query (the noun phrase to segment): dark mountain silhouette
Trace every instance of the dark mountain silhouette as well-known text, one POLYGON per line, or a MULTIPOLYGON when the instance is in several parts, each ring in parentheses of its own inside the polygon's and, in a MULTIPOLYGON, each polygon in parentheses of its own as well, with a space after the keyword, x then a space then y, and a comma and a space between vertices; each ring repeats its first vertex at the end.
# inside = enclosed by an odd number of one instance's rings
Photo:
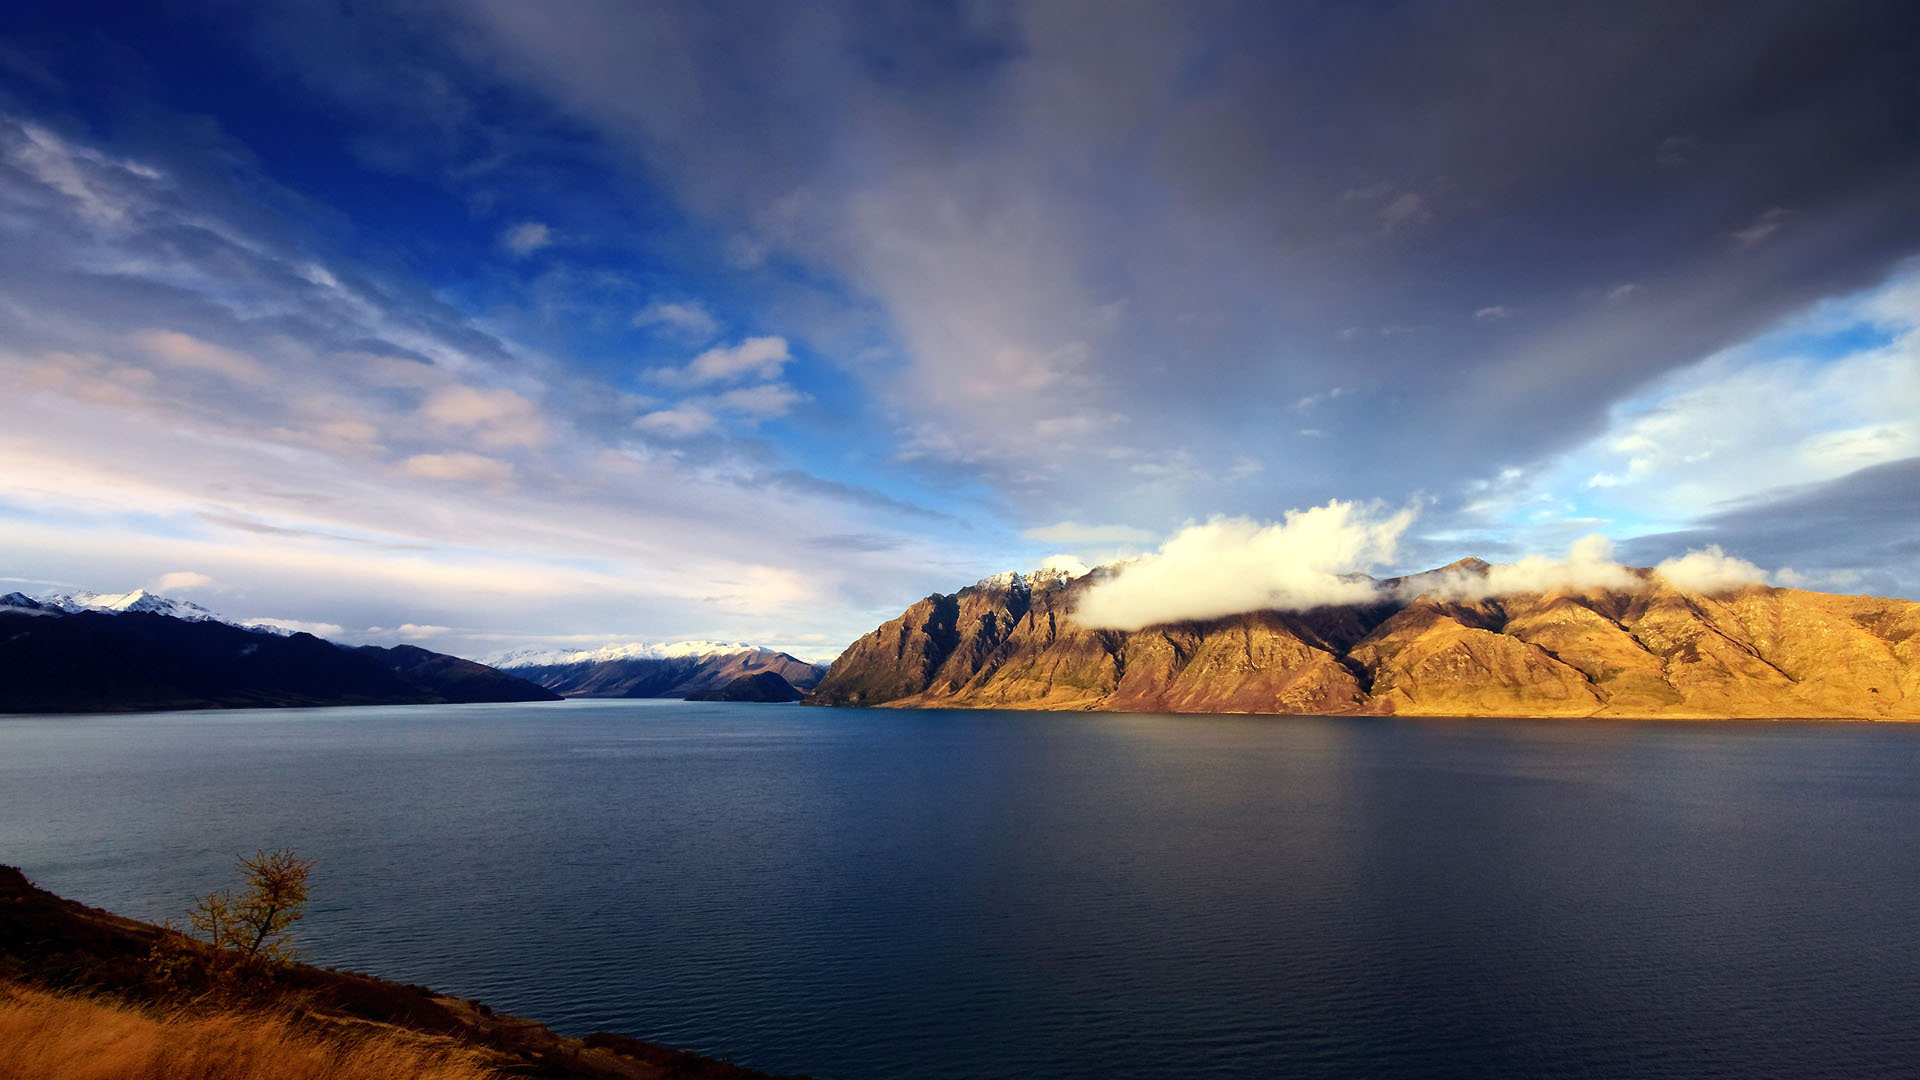
POLYGON ((0 712, 87 712, 217 708, 554 700, 558 695, 474 663, 410 647, 364 650, 347 649, 308 634, 279 635, 208 621, 191 621, 150 613, 57 612, 19 596, 0 597, 0 712))

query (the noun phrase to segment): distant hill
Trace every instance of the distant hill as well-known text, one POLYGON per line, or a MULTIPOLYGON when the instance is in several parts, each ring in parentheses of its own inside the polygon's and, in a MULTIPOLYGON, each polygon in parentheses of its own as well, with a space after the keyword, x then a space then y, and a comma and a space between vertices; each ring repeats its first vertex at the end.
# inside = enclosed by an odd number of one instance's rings
POLYGON ((1590 716, 1920 719, 1920 604, 1752 585, 1709 594, 1679 588, 1650 570, 1630 571, 1631 587, 1556 590, 1463 600, 1457 585, 1489 570, 1483 561, 1465 560, 1441 571, 1383 583, 1379 603, 1291 612, 1264 611, 1122 631, 1085 627, 1074 620, 1075 604, 1101 572, 1073 580, 1000 575, 949 595, 930 595, 850 646, 806 700, 816 704, 1086 709, 1153 712, 1354 713, 1473 716, 1590 716))
POLYGON ((806 695, 777 673, 770 671, 762 671, 755 674, 739 677, 721 687, 693 692, 687 695, 687 701, 706 701, 778 703, 799 701, 806 695))
POLYGON ((681 698, 722 689, 745 677, 771 673, 802 692, 814 688, 826 672, 825 666, 807 663, 783 652, 741 644, 694 642, 666 646, 633 644, 567 653, 523 653, 494 658, 499 669, 566 696, 638 698, 681 698))
POLYGON ((214 708, 557 700, 555 693, 475 663, 411 647, 350 649, 302 633, 288 634, 238 627, 211 618, 181 617, 144 610, 66 610, 14 593, 0 598, 0 712, 90 712, 214 708))

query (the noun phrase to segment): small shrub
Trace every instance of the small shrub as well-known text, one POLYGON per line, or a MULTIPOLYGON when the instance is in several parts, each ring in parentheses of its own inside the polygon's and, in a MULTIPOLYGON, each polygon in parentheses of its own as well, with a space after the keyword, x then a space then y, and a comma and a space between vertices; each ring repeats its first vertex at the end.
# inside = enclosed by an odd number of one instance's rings
POLYGON ((303 918, 308 892, 306 882, 315 860, 298 858, 290 849, 271 852, 257 851, 255 856, 238 858, 238 866, 247 886, 240 894, 227 889, 210 893, 201 899, 189 914, 190 923, 215 949, 234 954, 242 967, 250 969, 287 963, 297 956, 290 940, 290 928, 303 918))

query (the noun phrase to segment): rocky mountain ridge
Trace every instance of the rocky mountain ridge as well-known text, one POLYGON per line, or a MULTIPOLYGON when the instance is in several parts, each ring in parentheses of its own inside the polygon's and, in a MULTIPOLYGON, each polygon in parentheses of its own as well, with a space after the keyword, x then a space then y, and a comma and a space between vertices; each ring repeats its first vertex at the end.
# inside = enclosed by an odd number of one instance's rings
POLYGON ((1576 588, 1475 598, 1461 595, 1459 582, 1486 573, 1485 562, 1465 560, 1438 571, 1382 582, 1376 604, 1319 607, 1305 612, 1264 611, 1122 631, 1084 627, 1073 618, 1076 601, 1103 571, 1067 581, 1000 575, 949 595, 930 595, 849 647, 806 701, 813 704, 1139 711, 1482 716, 1564 716, 1920 719, 1920 604, 1752 585, 1710 595, 1679 588, 1650 570, 1633 570, 1629 588, 1576 588))
POLYGON ((582 658, 560 663, 501 663, 501 670, 567 697, 680 698, 722 691, 737 682, 769 674, 789 686, 791 697, 759 678, 758 700, 791 700, 818 684, 826 669, 778 651, 743 645, 719 650, 685 650, 662 655, 621 653, 604 649, 577 654, 582 658), (781 695, 776 698, 763 697, 769 693, 781 695))

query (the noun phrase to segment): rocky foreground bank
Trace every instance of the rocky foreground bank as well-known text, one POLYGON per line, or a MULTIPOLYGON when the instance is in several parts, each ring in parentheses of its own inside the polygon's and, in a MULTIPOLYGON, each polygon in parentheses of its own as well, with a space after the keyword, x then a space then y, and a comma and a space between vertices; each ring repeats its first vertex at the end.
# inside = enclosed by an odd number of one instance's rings
MULTIPOLYGON (((117 916, 54 895, 33 885, 18 868, 0 865, 0 999, 10 986, 84 995, 137 1005, 194 1011, 257 1010, 321 1036, 352 1040, 373 1032, 402 1035, 411 1043, 459 1049, 499 1076, 583 1080, 766 1080, 768 1074, 619 1035, 561 1036, 537 1022, 494 1012, 483 1004, 369 976, 293 964, 239 981, 223 974, 211 949, 173 930, 117 916)), ((0 1075, 6 1074, 7 1047, 0 1047, 0 1075)))

